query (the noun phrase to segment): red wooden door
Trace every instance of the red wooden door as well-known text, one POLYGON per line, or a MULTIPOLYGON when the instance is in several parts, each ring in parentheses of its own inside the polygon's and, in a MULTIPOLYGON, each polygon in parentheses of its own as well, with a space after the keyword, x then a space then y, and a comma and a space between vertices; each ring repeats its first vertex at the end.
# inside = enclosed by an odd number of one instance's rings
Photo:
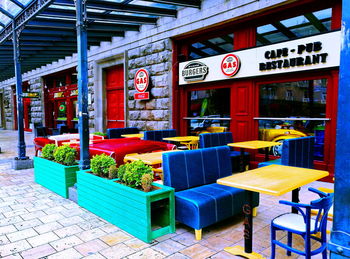
POLYGON ((29 132, 33 131, 30 128, 30 112, 31 114, 30 107, 31 99, 29 98, 23 98, 23 106, 24 112, 23 116, 24 120, 24 130, 29 132))
POLYGON ((106 82, 107 116, 107 128, 120 128, 124 127, 125 123, 124 118, 124 72, 123 65, 119 65, 114 67, 106 69, 106 82))

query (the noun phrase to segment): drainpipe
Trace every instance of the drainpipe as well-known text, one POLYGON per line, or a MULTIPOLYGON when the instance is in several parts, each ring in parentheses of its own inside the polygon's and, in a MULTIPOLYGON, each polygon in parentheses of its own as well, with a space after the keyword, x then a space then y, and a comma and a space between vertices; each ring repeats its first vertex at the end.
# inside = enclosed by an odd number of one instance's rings
POLYGON ((90 168, 89 151, 89 126, 88 103, 88 73, 87 50, 88 46, 87 41, 87 19, 86 4, 86 0, 74 0, 76 7, 76 22, 77 38, 78 60, 78 93, 79 121, 80 149, 80 159, 79 166, 81 170, 90 168))
POLYGON ((350 151, 349 147, 350 143, 350 136, 349 132, 350 126, 349 112, 350 108, 350 31, 350 0, 342 0, 342 29, 339 77, 338 98, 338 113, 337 120, 336 143, 335 177, 334 211, 333 228, 331 234, 331 239, 328 246, 332 259, 345 258, 350 258, 350 179, 349 175, 350 169, 350 151))

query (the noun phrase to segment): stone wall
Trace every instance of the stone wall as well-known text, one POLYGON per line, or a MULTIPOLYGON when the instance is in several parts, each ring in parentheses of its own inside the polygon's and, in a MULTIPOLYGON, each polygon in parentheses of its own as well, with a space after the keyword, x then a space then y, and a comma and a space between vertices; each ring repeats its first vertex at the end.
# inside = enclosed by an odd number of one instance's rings
POLYGON ((89 119, 89 127, 90 129, 94 129, 95 124, 95 120, 94 101, 95 101, 94 94, 94 68, 93 66, 94 62, 89 62, 88 67, 88 89, 89 101, 88 105, 89 119))
POLYGON ((30 109, 31 113, 30 117, 31 119, 30 123, 42 123, 44 126, 44 112, 43 93, 42 82, 40 77, 38 78, 34 78, 28 81, 30 86, 29 89, 30 92, 38 92, 40 97, 41 98, 33 98, 31 101, 31 107, 30 109))
POLYGON ((149 130, 166 129, 171 128, 171 120, 170 116, 171 104, 171 67, 172 49, 170 39, 160 40, 128 51, 127 77, 127 118, 128 126, 133 127, 137 127, 141 130, 149 130), (150 99, 145 101, 139 100, 134 100, 134 94, 136 91, 134 87, 134 78, 136 71, 141 68, 147 69, 150 73, 150 85, 147 91, 150 91, 150 99))
POLYGON ((11 99, 12 99, 11 87, 10 86, 4 88, 4 96, 3 94, 4 102, 4 107, 5 125, 6 129, 13 129, 13 104, 11 99))

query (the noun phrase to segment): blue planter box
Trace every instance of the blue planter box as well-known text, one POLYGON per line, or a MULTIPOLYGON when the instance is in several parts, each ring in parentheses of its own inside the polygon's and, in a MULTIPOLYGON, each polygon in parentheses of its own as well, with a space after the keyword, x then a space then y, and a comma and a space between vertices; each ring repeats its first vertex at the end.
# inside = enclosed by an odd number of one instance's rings
POLYGON ((173 188, 157 184, 152 184, 159 189, 149 192, 145 192, 114 182, 118 179, 110 180, 93 175, 86 170, 77 172, 78 204, 83 207, 134 236, 148 243, 158 237, 166 234, 175 232, 174 194, 173 188))
POLYGON ((76 173, 79 169, 78 165, 72 166, 65 166, 61 164, 39 157, 34 157, 34 178, 35 182, 60 195, 65 198, 68 198, 68 188, 72 186, 76 183, 76 173))

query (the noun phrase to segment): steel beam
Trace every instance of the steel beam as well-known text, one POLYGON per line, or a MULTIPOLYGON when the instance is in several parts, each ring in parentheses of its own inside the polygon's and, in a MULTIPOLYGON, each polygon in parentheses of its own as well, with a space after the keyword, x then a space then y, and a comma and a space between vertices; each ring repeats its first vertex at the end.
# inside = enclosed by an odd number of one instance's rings
POLYGON ((78 54, 78 91, 79 121, 78 128, 79 126, 80 144, 80 159, 79 166, 81 170, 90 168, 89 151, 89 125, 88 102, 88 61, 87 52, 88 48, 87 43, 87 24, 86 1, 82 0, 75 0, 76 8, 76 26, 77 32, 78 54))
POLYGON ((14 3, 23 9, 25 8, 25 4, 24 6, 20 1, 16 0, 9 0, 14 3))
POLYGON ((152 2, 166 4, 181 6, 187 7, 200 8, 201 4, 201 1, 199 0, 147 0, 145 1, 152 2))
MULTIPOLYGON (((90 0, 85 4, 87 4, 87 8, 91 8, 100 10, 124 12, 135 13, 150 15, 165 16, 176 17, 177 11, 173 9, 170 9, 154 7, 140 5, 124 4, 113 2, 97 0, 90 0)), ((74 6, 74 4, 72 0, 54 0, 54 4, 66 6, 74 6)))
MULTIPOLYGON (((157 20, 157 18, 150 17, 146 17, 134 15, 128 15, 106 14, 101 14, 93 12, 88 12, 88 19, 90 22, 90 19, 101 21, 122 22, 134 23, 141 24, 155 24, 157 20)), ((67 9, 68 10, 64 10, 56 8, 48 8, 40 14, 41 16, 50 17, 71 18, 75 18, 75 12, 76 11, 67 9)))
POLYGON ((349 132, 350 126, 350 121, 348 117, 350 106, 350 47, 350 1, 342 0, 342 37, 342 41, 340 57, 339 80, 338 93, 338 103, 336 137, 335 183, 334 207, 333 228, 332 226, 331 239, 328 246, 331 253, 331 259, 346 258, 350 258, 350 226, 349 222, 350 216, 350 177, 349 179, 350 165, 349 161, 350 155, 350 136, 349 132))

